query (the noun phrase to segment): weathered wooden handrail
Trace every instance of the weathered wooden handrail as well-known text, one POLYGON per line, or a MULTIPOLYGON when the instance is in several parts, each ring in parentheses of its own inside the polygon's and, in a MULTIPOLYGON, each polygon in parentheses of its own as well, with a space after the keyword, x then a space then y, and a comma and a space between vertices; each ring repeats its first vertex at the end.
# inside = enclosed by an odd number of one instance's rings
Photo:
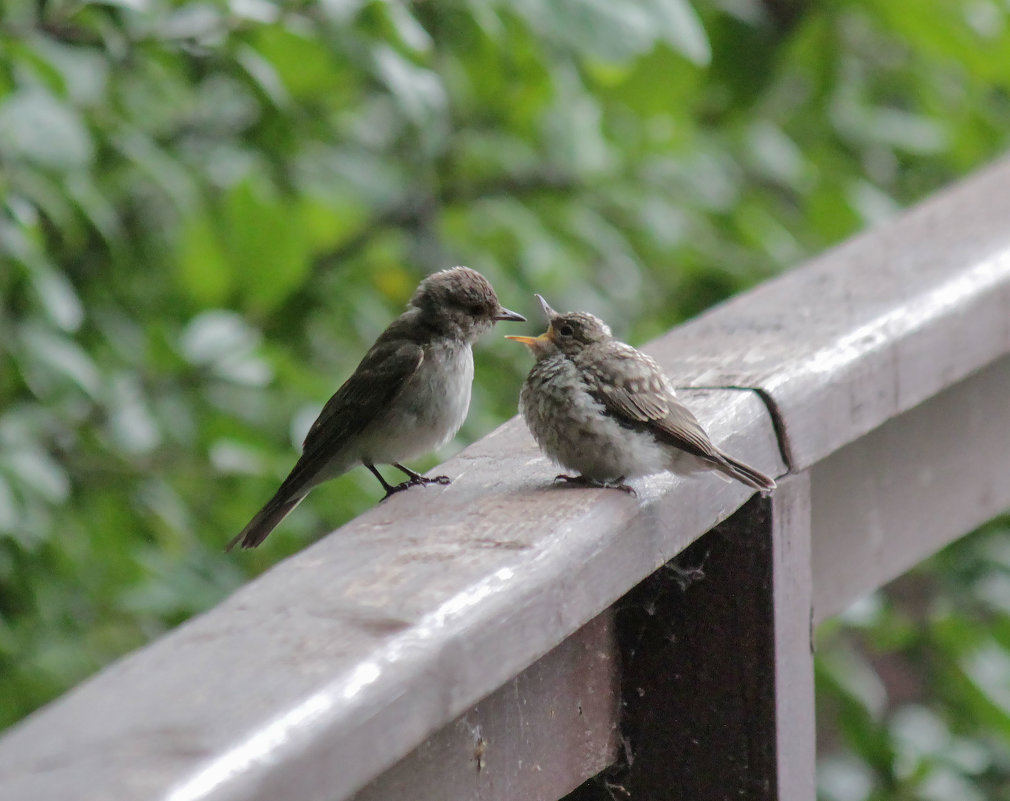
POLYGON ((881 227, 680 327, 647 347, 686 390, 682 393, 718 443, 756 467, 784 479, 770 500, 710 476, 687 480, 664 475, 637 482, 640 496, 553 488, 553 474, 518 421, 511 421, 443 465, 452 486, 396 496, 251 583, 221 605, 103 671, 0 738, 0 795, 25 801, 60 798, 144 801, 459 799, 556 799, 608 765, 635 757, 618 780, 643 798, 813 798, 813 697, 810 626, 1010 505, 1010 195, 1010 163, 1000 163, 881 227), (683 551, 688 565, 703 563, 704 579, 681 591, 682 575, 662 567, 683 551))

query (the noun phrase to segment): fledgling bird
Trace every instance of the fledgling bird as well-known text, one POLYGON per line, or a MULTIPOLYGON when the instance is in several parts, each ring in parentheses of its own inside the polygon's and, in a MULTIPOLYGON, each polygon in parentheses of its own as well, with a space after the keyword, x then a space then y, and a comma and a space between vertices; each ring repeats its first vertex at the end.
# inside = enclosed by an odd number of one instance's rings
POLYGON ((451 483, 447 476, 426 477, 403 466, 402 462, 438 448, 454 436, 468 413, 474 369, 471 345, 497 321, 526 321, 522 315, 502 307, 488 279, 470 268, 456 267, 432 274, 420 282, 404 312, 385 329, 348 379, 329 400, 305 437, 302 455, 273 497, 226 547, 254 548, 321 482, 337 477, 360 463, 370 470, 386 490, 385 498, 410 486, 451 483), (399 485, 389 485, 374 465, 391 464, 409 477, 399 485))
POLYGON ((519 408, 535 440, 548 457, 565 468, 579 472, 578 476, 560 475, 555 480, 599 487, 613 487, 635 494, 625 479, 667 471, 684 475, 711 469, 765 493, 775 488, 775 481, 715 447, 693 414, 677 398, 672 384, 656 362, 650 357, 627 344, 614 339, 608 326, 601 319, 584 312, 557 313, 537 294, 549 324, 547 332, 537 337, 507 336, 529 348, 537 360, 521 388, 519 408))

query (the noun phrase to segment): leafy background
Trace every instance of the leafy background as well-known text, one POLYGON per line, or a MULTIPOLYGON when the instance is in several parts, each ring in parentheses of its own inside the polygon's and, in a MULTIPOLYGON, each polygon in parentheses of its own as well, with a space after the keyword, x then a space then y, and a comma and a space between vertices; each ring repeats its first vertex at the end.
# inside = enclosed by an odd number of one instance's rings
MULTIPOLYGON (((319 489, 259 552, 225 556, 220 549, 285 475, 307 424, 425 273, 461 262, 488 274, 507 306, 526 308, 535 289, 561 307, 593 309, 636 343, 884 218, 1002 153, 1010 140, 1010 5, 994 0, 525 0, 230 2, 8 0, 0 6, 0 723, 11 723, 116 657, 220 600, 243 581, 376 502, 378 487, 361 469, 319 489)), ((821 629, 818 672, 824 800, 1010 797, 1010 552, 1005 519, 968 538, 821 629)), ((491 336, 480 345, 473 407, 457 446, 514 413, 516 390, 528 366, 521 350, 491 336)))

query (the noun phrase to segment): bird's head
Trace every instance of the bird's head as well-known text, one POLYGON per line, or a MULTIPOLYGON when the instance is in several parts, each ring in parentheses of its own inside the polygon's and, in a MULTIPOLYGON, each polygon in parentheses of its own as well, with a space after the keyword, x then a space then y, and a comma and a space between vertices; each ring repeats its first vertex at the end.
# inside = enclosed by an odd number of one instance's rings
POLYGON ((525 344, 538 360, 559 352, 572 355, 593 344, 612 338, 611 330, 603 321, 591 314, 584 312, 570 312, 562 314, 553 310, 542 296, 536 294, 548 323, 548 328, 546 332, 537 337, 517 336, 509 336, 505 338, 525 344))
POLYGON ((465 341, 471 342, 492 327, 496 321, 525 321, 525 317, 502 306, 488 280, 478 272, 469 268, 459 266, 431 274, 420 283, 408 305, 419 310, 422 317, 434 328, 455 334, 465 341))

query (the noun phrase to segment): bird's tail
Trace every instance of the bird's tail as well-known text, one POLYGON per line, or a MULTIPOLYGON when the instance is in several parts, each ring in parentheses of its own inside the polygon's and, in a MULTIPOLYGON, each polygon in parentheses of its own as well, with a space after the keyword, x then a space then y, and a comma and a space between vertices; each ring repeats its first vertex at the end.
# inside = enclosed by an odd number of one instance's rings
POLYGON ((775 481, 754 468, 726 454, 722 453, 724 461, 716 464, 716 468, 722 473, 762 492, 770 492, 777 486, 775 481))
POLYGON ((271 532, 304 498, 304 494, 291 499, 286 498, 280 490, 226 546, 226 553, 239 544, 244 549, 253 548, 259 545, 271 532))

